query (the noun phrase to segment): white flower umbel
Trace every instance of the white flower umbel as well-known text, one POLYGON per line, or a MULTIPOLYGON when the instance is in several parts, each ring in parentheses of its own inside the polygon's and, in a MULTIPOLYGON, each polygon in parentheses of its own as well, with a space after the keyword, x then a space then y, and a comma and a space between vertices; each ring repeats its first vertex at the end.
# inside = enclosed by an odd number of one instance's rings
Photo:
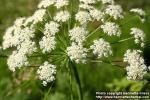
POLYGON ((110 36, 114 35, 119 36, 121 35, 121 31, 119 25, 115 24, 117 23, 111 22, 107 22, 103 25, 101 25, 102 30, 103 28, 104 33, 106 33, 110 36))
POLYGON ((77 63, 81 63, 79 62, 85 63, 86 61, 87 54, 88 50, 81 45, 83 44, 78 44, 78 45, 74 43, 72 43, 70 47, 67 47, 67 53, 71 60, 75 61, 77 63))
POLYGON ((38 4, 38 8, 45 8, 49 7, 49 6, 54 4, 56 0, 43 0, 38 4))
POLYGON ((3 49, 6 49, 10 47, 16 46, 22 43, 23 41, 28 40, 29 40, 34 37, 34 34, 32 34, 36 31, 33 29, 31 29, 27 27, 22 29, 19 27, 11 27, 8 29, 7 30, 3 38, 4 42, 3 40, 3 49))
POLYGON ((108 5, 105 11, 105 13, 109 15, 115 19, 115 20, 120 19, 124 18, 123 17, 122 13, 123 13, 122 7, 119 5, 108 5))
POLYGON ((135 9, 131 9, 130 12, 132 12, 140 16, 142 22, 146 21, 145 20, 145 15, 146 15, 145 11, 139 8, 133 8, 135 9))
POLYGON ((81 3, 89 4, 93 4, 96 3, 96 0, 80 0, 81 3))
POLYGON ((81 24, 85 24, 89 21, 91 21, 91 17, 89 13, 86 11, 80 11, 75 15, 75 19, 81 23, 81 24))
POLYGON ((12 56, 11 54, 7 60, 7 64, 8 64, 10 70, 14 72, 16 69, 17 68, 24 67, 22 66, 27 66, 28 64, 27 58, 26 55, 25 55, 21 52, 17 51, 13 51, 12 56))
POLYGON ((88 33, 88 31, 86 31, 86 29, 82 27, 78 27, 80 26, 76 27, 75 27, 69 31, 69 36, 72 38, 70 39, 78 43, 83 43, 81 42, 85 41, 86 37, 88 33))
POLYGON ((17 46, 21 44, 23 42, 27 40, 29 40, 34 37, 34 34, 35 30, 33 29, 31 29, 27 27, 23 29, 19 28, 15 29, 14 32, 14 36, 12 37, 13 41, 12 40, 13 46, 17 46))
POLYGON ((56 16, 54 18, 55 21, 60 22, 64 22, 68 21, 70 17, 71 17, 69 12, 67 11, 61 11, 57 12, 56 16))
POLYGON ((141 50, 131 50, 129 49, 126 51, 126 53, 124 54, 124 62, 128 62, 129 64, 134 64, 134 63, 137 63, 138 60, 144 62, 142 60, 140 60, 142 57, 141 57, 141 53, 143 52, 141 50), (139 58, 140 58, 140 59, 139 58))
POLYGON ((109 57, 107 56, 112 55, 112 50, 110 44, 103 39, 101 37, 99 40, 95 40, 93 45, 89 47, 93 50, 93 52, 96 56, 97 54, 99 59, 100 58, 104 56, 105 57, 109 57))
POLYGON ((22 51, 22 54, 29 54, 29 55, 36 51, 37 50, 35 42, 34 42, 30 40, 27 40, 21 43, 21 44, 17 46, 17 51, 18 49, 21 53, 22 51))
POLYGON ((56 41, 55 42, 55 37, 53 36, 47 35, 46 37, 45 35, 39 43, 40 47, 41 48, 43 53, 50 52, 55 49, 56 41))
POLYGON ((69 1, 67 0, 56 0, 55 6, 58 8, 60 8, 68 5, 69 1))
POLYGON ((142 48, 143 47, 144 47, 145 34, 144 33, 141 29, 137 28, 131 28, 131 30, 130 34, 133 35, 134 35, 136 45, 137 44, 139 44, 140 43, 142 48))
MULTIPOLYGON (((43 85, 46 86, 47 84, 55 79, 54 75, 56 74, 56 66, 53 65, 46 62, 42 65, 40 64, 41 60, 46 60, 42 57, 48 54, 49 56, 45 57, 51 62, 55 62, 52 60, 58 60, 56 64, 61 64, 60 66, 66 65, 66 63, 70 60, 78 65, 78 63, 84 63, 93 59, 93 56, 97 58, 97 60, 101 58, 112 57, 113 52, 112 50, 111 43, 102 38, 97 38, 99 35, 97 31, 101 29, 108 37, 115 38, 112 40, 119 39, 115 36, 121 36, 122 33, 120 24, 123 25, 121 19, 124 18, 124 14, 128 14, 123 11, 121 6, 116 4, 114 0, 69 0, 43 0, 38 4, 38 8, 31 16, 25 17, 17 18, 13 25, 7 29, 3 38, 2 47, 2 51, 0 43, 0 53, 2 53, 1 58, 5 58, 8 56, 7 63, 11 71, 15 71, 15 70, 24 66, 32 67, 33 66, 40 66, 37 72, 39 76, 39 79, 43 81, 43 85), (93 40, 95 40, 92 45, 89 46, 93 40), (6 56, 3 52, 9 52, 6 56), (65 59, 55 59, 61 57, 65 59), (7 55, 11 52, 12 51, 11 55, 7 55), (90 35, 89 31, 92 31, 90 35), (30 65, 30 63, 33 64, 35 65, 30 65), (58 36, 56 35, 61 34, 58 36), (59 43, 56 42, 59 41, 59 43)), ((131 53, 136 51, 131 51, 127 55, 123 60, 129 64, 127 68, 128 79, 142 79, 145 73, 146 65, 144 64, 144 60, 141 56, 129 57, 132 56, 137 55, 141 52, 137 51, 138 53, 133 54, 131 53)), ((143 31, 137 28, 132 27, 131 30, 131 37, 119 41, 116 43, 120 43, 127 40, 135 38, 135 46, 138 42, 143 48, 145 40, 144 42, 145 36, 143 31)), ((145 19, 145 12, 141 9, 136 8, 129 11, 135 13, 141 18, 145 19)), ((94 62, 100 62, 99 60, 94 62)))
POLYGON ((147 67, 144 63, 144 60, 142 56, 141 55, 142 51, 138 50, 127 50, 124 56, 124 62, 126 62, 130 65, 126 67, 128 77, 127 75, 127 79, 132 80, 138 80, 143 79, 143 76, 147 73, 146 69, 147 71, 147 67))
POLYGON ((14 37, 15 35, 17 39, 18 36, 19 39, 17 40, 21 42, 27 40, 28 40, 34 37, 35 36, 34 31, 35 33, 35 29, 26 27, 22 29, 18 31, 19 30, 15 30, 14 33, 14 37), (16 32, 15 33, 15 31, 16 31, 16 32))
POLYGON ((54 36, 59 30, 59 26, 60 26, 57 22, 51 21, 50 22, 45 24, 44 34, 46 35, 50 35, 54 36))
POLYGON ((55 76, 53 75, 55 75, 57 70, 56 71, 56 66, 51 64, 50 65, 47 61, 45 62, 44 63, 42 66, 41 65, 37 71, 37 73, 39 77, 40 80, 44 82, 42 83, 45 87, 47 84, 48 83, 49 83, 55 80, 55 76))
POLYGON ((114 0, 98 0, 100 1, 104 4, 114 4, 114 0))
POLYGON ((92 9, 94 10, 90 10, 90 14, 94 20, 100 21, 101 19, 103 22, 104 18, 103 20, 104 14, 105 13, 103 13, 97 9, 92 9))

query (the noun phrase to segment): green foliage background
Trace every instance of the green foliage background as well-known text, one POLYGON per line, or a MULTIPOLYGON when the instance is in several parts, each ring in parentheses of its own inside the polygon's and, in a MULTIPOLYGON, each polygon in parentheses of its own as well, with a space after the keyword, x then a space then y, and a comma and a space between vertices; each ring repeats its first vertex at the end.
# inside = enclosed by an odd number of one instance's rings
MULTIPOLYGON (((46 87, 43 87, 39 81, 35 79, 32 79, 32 75, 30 79, 31 80, 26 80, 24 81, 20 79, 25 76, 21 75, 27 72, 19 72, 18 74, 14 74, 11 72, 9 70, 6 63, 6 59, 2 58, 0 58, 0 100, 43 100, 41 99, 50 100, 69 100, 71 91, 73 92, 73 96, 75 99, 73 100, 78 100, 77 97, 78 96, 74 80, 73 82, 73 86, 72 90, 70 90, 69 78, 70 78, 68 74, 61 71, 57 75, 57 79, 55 83, 46 87)), ((78 65, 77 70, 78 68, 80 78, 81 78, 82 89, 83 89, 84 100, 95 100, 95 92, 98 91, 150 91, 150 80, 148 81, 138 81, 138 82, 126 80, 126 71, 121 68, 115 66, 111 66, 107 64, 90 63, 88 66, 82 65, 78 65)), ((11 26, 16 18, 22 16, 29 16, 35 11, 38 0, 0 0, 0 45, 2 42, 2 37, 7 27, 11 26)), ((128 24, 123 28, 124 32, 128 32, 127 28, 125 27, 131 27, 132 25, 136 25, 142 27, 144 30, 146 34, 147 41, 146 42, 146 46, 144 49, 144 56, 147 64, 150 64, 150 9, 150 0, 117 0, 118 3, 122 4, 124 9, 127 10, 133 7, 140 7, 146 10, 147 15, 147 19, 144 25, 139 24, 137 23, 141 23, 136 19, 135 18, 132 22, 128 24)), ((120 44, 119 49, 115 48, 117 52, 115 56, 117 60, 118 55, 123 55, 124 51, 127 47, 131 45, 132 47, 132 42, 128 42, 120 44)), ((126 18, 122 21, 126 22, 129 18, 126 18)), ((30 69, 26 71, 28 72, 33 69, 30 69)))

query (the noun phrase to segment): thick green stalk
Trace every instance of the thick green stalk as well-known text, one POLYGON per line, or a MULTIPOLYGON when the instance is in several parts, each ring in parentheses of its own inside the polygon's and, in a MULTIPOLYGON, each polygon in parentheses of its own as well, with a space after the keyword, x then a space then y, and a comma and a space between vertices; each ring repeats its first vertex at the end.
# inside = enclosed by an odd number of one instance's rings
POLYGON ((74 62, 70 61, 70 66, 75 78, 78 88, 78 90, 79 100, 83 100, 83 96, 82 91, 81 83, 78 72, 76 66, 74 62))
POLYGON ((69 69, 68 63, 67 61, 67 65, 66 65, 68 69, 69 73, 70 82, 69 80, 70 86, 70 92, 71 90, 70 100, 73 100, 73 96, 72 85, 72 76, 71 69, 69 69))
POLYGON ((48 98, 48 96, 51 90, 54 83, 54 80, 48 90, 48 91, 45 95, 43 100, 47 100, 48 98))
POLYGON ((73 100, 73 96, 72 87, 72 76, 70 74, 70 86, 71 90, 70 88, 71 92, 71 100, 73 100))

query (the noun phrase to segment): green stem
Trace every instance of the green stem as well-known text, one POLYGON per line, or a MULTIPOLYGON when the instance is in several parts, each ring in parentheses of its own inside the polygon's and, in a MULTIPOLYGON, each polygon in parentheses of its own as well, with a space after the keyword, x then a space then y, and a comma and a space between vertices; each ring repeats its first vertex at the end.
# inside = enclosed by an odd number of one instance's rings
POLYGON ((48 9, 47 10, 48 16, 49 16, 51 20, 52 18, 52 17, 48 9))
POLYGON ((48 91, 44 97, 44 99, 42 100, 47 100, 48 98, 48 96, 51 90, 54 83, 54 81, 53 81, 49 89, 48 90, 48 91))
POLYGON ((132 17, 120 25, 121 26, 122 26, 128 23, 132 20, 136 18, 138 16, 134 16, 132 17))
MULTIPOLYGON (((101 25, 98 27, 85 38, 88 38, 96 32, 101 28, 101 25)), ((110 19, 111 20, 112 17, 110 17, 106 20, 107 23, 110 19)))
POLYGON ((113 17, 109 17, 105 22, 109 22, 112 18, 113 17))
POLYGON ((91 60, 91 62, 104 63, 112 65, 113 66, 122 67, 124 67, 119 65, 112 63, 117 61, 108 61, 96 60, 91 60))
POLYGON ((116 42, 112 42, 111 44, 114 44, 121 43, 134 38, 135 37, 128 37, 130 38, 123 39, 116 42))
POLYGON ((69 81, 70 85, 70 91, 71 95, 70 96, 70 100, 73 100, 73 96, 72 85, 72 76, 71 69, 70 69, 68 64, 69 64, 67 60, 67 65, 66 66, 68 70, 69 74, 69 79, 70 77, 69 81))
POLYGON ((28 65, 30 66, 26 66, 29 67, 39 67, 41 65, 28 65))
POLYGON ((74 62, 70 61, 71 69, 75 77, 76 82, 78 87, 78 90, 79 100, 83 100, 83 97, 81 84, 79 76, 78 71, 74 62))
POLYGON ((60 40, 58 41, 62 43, 64 47, 67 47, 66 42, 65 44, 63 40, 65 39, 62 39, 60 35, 58 33, 57 36, 58 38, 56 39, 60 40))
MULTIPOLYGON (((37 57, 41 57, 46 55, 44 54, 37 54, 39 55, 36 55, 28 56, 32 58, 37 57)), ((49 54, 49 56, 53 56, 64 55, 60 53, 61 54, 49 54)))
POLYGON ((88 38, 100 29, 101 26, 98 27, 85 38, 88 38))

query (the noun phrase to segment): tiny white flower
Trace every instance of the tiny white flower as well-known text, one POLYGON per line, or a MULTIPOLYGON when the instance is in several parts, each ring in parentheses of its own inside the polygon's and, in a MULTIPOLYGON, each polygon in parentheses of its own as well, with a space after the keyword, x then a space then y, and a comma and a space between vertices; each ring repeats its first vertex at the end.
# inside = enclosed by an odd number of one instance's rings
POLYGON ((122 7, 119 5, 108 5, 105 11, 105 13, 109 15, 115 19, 115 20, 120 19, 124 18, 123 17, 122 13, 123 13, 122 7))
POLYGON ((55 80, 55 76, 53 75, 55 75, 57 70, 56 71, 56 66, 51 64, 50 65, 47 61, 45 62, 44 63, 44 64, 40 66, 38 70, 37 69, 37 73, 38 75, 40 80, 44 82, 42 83, 45 87, 47 84, 48 83, 49 83, 55 80))
POLYGON ((104 33, 106 33, 110 36, 114 35, 119 36, 121 35, 121 31, 119 25, 118 25, 113 22, 107 22, 103 25, 101 25, 102 30, 103 28, 104 33))
POLYGON ((10 70, 14 72, 16 69, 17 68, 24 67, 22 66, 27 66, 29 62, 28 63, 26 55, 22 54, 22 52, 17 51, 13 51, 12 56, 11 54, 7 60, 7 64, 8 64, 10 70))
POLYGON ((131 28, 131 30, 130 34, 133 35, 134 35, 136 45, 137 44, 139 44, 140 43, 142 48, 143 46, 144 48, 144 43, 145 35, 143 31, 141 29, 137 28, 131 28))
POLYGON ((89 32, 84 29, 86 28, 81 27, 77 26, 79 27, 75 27, 69 31, 69 36, 71 36, 71 40, 76 41, 74 42, 83 43, 81 42, 85 41, 86 37, 88 33, 89 32))
POLYGON ((75 15, 75 19, 81 23, 82 24, 84 24, 88 22, 89 21, 91 21, 91 17, 89 13, 85 11, 80 11, 75 15))
POLYGON ((46 35, 50 35, 54 36, 55 34, 55 33, 59 32, 59 26, 60 26, 57 22, 51 21, 50 22, 45 24, 44 34, 46 35))
POLYGON ((94 54, 99 56, 97 57, 100 58, 104 56, 105 57, 109 57, 107 56, 112 55, 112 50, 110 44, 103 39, 101 37, 99 40, 95 40, 93 45, 89 47, 91 48, 89 49, 92 49, 94 54))
POLYGON ((43 53, 50 52, 55 49, 56 41, 55 42, 55 37, 48 35, 46 37, 45 35, 39 43, 40 47, 41 48, 43 53))
POLYGON ((147 67, 144 63, 144 59, 141 55, 142 51, 138 50, 129 50, 131 49, 127 50, 125 54, 124 55, 124 62, 127 62, 129 64, 126 68, 128 77, 127 75, 127 79, 132 80, 138 80, 143 79, 143 76, 147 73, 146 69, 147 71, 147 67))
POLYGON ((68 0, 56 0, 55 6, 58 8, 60 8, 64 6, 67 6, 69 2, 68 0))
POLYGON ((69 12, 67 11, 62 11, 58 12, 54 18, 55 21, 60 22, 64 22, 68 21, 71 16, 69 12))
POLYGON ((54 4, 55 2, 55 0, 43 0, 38 4, 38 8, 45 8, 49 7, 49 6, 54 4))
POLYGON ((81 45, 83 44, 78 44, 78 45, 74 43, 72 43, 70 47, 67 47, 67 53, 71 60, 73 60, 77 63, 81 63, 79 62, 85 63, 86 61, 87 54, 88 50, 81 45))

